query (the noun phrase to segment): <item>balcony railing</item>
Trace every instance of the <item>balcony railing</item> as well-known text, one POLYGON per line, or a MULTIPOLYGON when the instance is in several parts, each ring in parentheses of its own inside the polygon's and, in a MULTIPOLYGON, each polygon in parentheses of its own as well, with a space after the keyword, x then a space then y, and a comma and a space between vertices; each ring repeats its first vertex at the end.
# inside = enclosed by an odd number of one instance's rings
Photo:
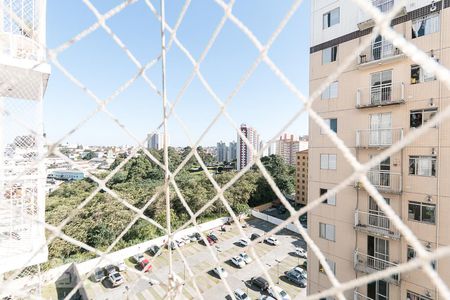
POLYGON ((367 176, 369 180, 378 190, 382 192, 393 193, 398 194, 402 192, 402 177, 400 173, 393 173, 389 171, 373 170, 367 172, 367 176))
MULTIPOLYGON (((369 274, 375 272, 384 270, 388 268, 397 266, 397 263, 392 262, 382 258, 380 258, 362 253, 357 250, 354 253, 354 266, 355 270, 361 272, 369 274)), ((394 274, 389 278, 385 279, 393 283, 398 284, 400 279, 400 274, 394 274)))
POLYGON ((398 230, 394 227, 388 217, 379 214, 364 212, 357 210, 355 212, 355 218, 354 223, 355 229, 378 235, 385 237, 388 237, 396 239, 400 239, 400 234, 398 230))
POLYGON ((361 293, 359 293, 356 289, 354 292, 354 300, 375 300, 371 298, 366 296, 361 293))
POLYGON ((356 108, 372 107, 404 103, 405 93, 404 82, 398 83, 387 83, 379 85, 372 86, 367 88, 362 88, 357 90, 356 101, 356 108))
POLYGON ((383 41, 374 42, 369 49, 361 53, 359 57, 359 65, 368 65, 374 62, 380 63, 385 60, 396 58, 401 56, 402 52, 391 43, 389 41, 381 40, 383 41))
POLYGON ((403 129, 401 128, 394 129, 388 128, 390 129, 374 129, 356 130, 356 147, 361 148, 366 148, 375 147, 377 148, 388 147, 395 143, 403 138, 403 129))

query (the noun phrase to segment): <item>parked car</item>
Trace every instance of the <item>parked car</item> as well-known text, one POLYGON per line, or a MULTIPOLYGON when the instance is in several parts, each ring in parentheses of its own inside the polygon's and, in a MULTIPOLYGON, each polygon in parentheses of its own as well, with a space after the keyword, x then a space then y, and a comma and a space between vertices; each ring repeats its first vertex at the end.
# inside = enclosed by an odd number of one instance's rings
POLYGON ((178 247, 178 243, 174 240, 172 240, 168 246, 169 247, 173 250, 174 250, 178 247))
POLYGON ((258 276, 259 277, 255 277, 251 278, 251 284, 256 286, 261 289, 260 290, 260 291, 264 291, 268 289, 269 288, 269 284, 267 280, 262 277, 258 276))
POLYGON ((296 267, 292 269, 297 272, 301 275, 306 279, 307 279, 307 271, 300 267, 296 267))
POLYGON ((290 296, 281 288, 277 286, 272 286, 274 287, 269 287, 268 292, 270 296, 279 300, 291 300, 290 296))
POLYGON ((242 290, 241 289, 238 289, 234 290, 234 295, 237 300, 251 300, 247 294, 242 290))
POLYGON ((274 246, 279 245, 279 241, 274 237, 269 237, 265 239, 265 242, 269 244, 274 246))
POLYGON ((109 275, 113 273, 117 272, 116 266, 112 265, 107 265, 105 268, 106 274, 109 275))
POLYGON ((243 260, 246 264, 248 264, 252 262, 252 259, 248 254, 244 253, 240 253, 239 255, 243 260))
POLYGON ((162 254, 161 253, 162 252, 159 252, 159 249, 160 251, 160 247, 156 245, 153 245, 151 246, 146 250, 153 256, 162 254), (159 254, 158 253, 158 251, 159 253, 159 254))
POLYGON ((191 242, 195 242, 200 240, 201 238, 200 234, 197 232, 195 233, 194 233, 188 236, 191 242))
POLYGON ((257 239, 260 238, 260 235, 256 233, 254 233, 250 236, 252 237, 250 238, 252 241, 257 239))
POLYGON ((147 271, 151 270, 152 266, 150 264, 148 259, 145 259, 140 262, 141 271, 142 270, 144 270, 144 272, 149 272, 147 271))
POLYGON ((241 239, 237 242, 242 246, 244 246, 242 247, 248 246, 249 242, 247 239, 241 239))
POLYGON ((291 271, 286 271, 285 274, 289 281, 290 281, 303 288, 306 287, 307 283, 306 279, 299 273, 294 270, 289 270, 291 271))
POLYGON ((103 280, 106 276, 105 275, 105 270, 102 268, 96 268, 93 274, 93 278, 95 282, 99 282, 103 280))
MULTIPOLYGON (((214 241, 208 236, 206 236, 206 239, 209 244, 209 245, 213 245, 214 243, 214 241)), ((204 244, 205 246, 205 244, 204 240, 200 240, 200 243, 204 244)))
POLYGON ((208 236, 216 243, 219 241, 217 237, 214 233, 211 232, 208 236))
POLYGON ((259 299, 260 300, 276 300, 278 299, 271 297, 273 296, 267 295, 261 295, 259 299))
POLYGON ((185 243, 183 239, 179 239, 174 242, 176 242, 178 247, 181 247, 185 245, 185 243))
POLYGON ((307 271, 307 262, 306 259, 300 267, 306 271, 307 271))
POLYGON ((243 268, 246 264, 242 257, 238 256, 236 256, 231 258, 231 262, 236 266, 240 268, 243 268))
POLYGON ((279 213, 282 214, 284 214, 287 210, 283 205, 279 205, 281 206, 277 206, 279 207, 277 208, 279 213))
POLYGON ((126 266, 124 262, 122 261, 117 263, 116 262, 116 266, 119 271, 124 271, 126 270, 126 266))
POLYGON ((108 277, 113 287, 114 287, 121 285, 124 281, 124 280, 122 276, 119 272, 115 272, 111 274, 108 277))
POLYGON ((133 257, 134 261, 137 263, 139 263, 145 258, 143 254, 141 253, 137 253, 139 254, 135 254, 133 257))
POLYGON ((228 274, 226 270, 225 271, 223 267, 217 267, 213 269, 214 273, 220 278, 224 278, 228 277, 228 274))
POLYGON ((295 250, 296 255, 297 255, 302 258, 306 258, 305 259, 307 258, 307 253, 305 249, 304 251, 304 249, 300 247, 296 247, 295 250))

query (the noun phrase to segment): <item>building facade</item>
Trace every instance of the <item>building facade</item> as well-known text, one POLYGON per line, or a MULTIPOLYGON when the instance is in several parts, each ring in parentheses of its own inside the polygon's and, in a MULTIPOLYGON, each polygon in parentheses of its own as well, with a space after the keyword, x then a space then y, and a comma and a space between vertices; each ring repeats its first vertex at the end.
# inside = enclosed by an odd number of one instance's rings
POLYGON ((296 153, 296 202, 301 204, 306 205, 308 200, 308 151, 307 149, 296 153))
POLYGON ((220 141, 220 142, 217 143, 216 152, 217 150, 216 157, 217 161, 220 162, 225 162, 229 160, 228 155, 228 148, 225 142, 220 141))
POLYGON ((229 162, 234 162, 232 161, 236 160, 237 154, 237 143, 235 142, 230 142, 228 148, 228 154, 229 162))
POLYGON ((299 141, 298 137, 294 137, 294 135, 289 135, 285 134, 281 136, 277 142, 276 147, 276 154, 282 157, 286 164, 293 165, 295 165, 296 159, 296 154, 299 150, 299 141))
MULTIPOLYGON (((432 118, 435 114, 449 105, 450 91, 383 37, 372 37, 371 32, 374 22, 350 0, 312 0, 310 64, 310 91, 315 91, 365 40, 370 39, 370 46, 354 59, 353 63, 314 101, 313 108, 345 143, 360 162, 366 162, 432 118)), ((431 251, 450 244, 450 221, 446 214, 450 209, 450 137, 450 123, 447 121, 432 129, 420 138, 382 162, 368 173, 368 177, 401 219, 413 232, 425 247, 431 251)), ((311 211, 308 216, 308 231, 322 251, 339 281, 345 282, 407 261, 415 256, 415 252, 360 184, 356 183, 347 187, 311 211)), ((392 28, 407 40, 448 68, 450 64, 450 1, 410 0, 392 22, 392 28)), ((352 174, 353 170, 342 154, 314 122, 310 120, 309 133, 309 200, 316 199, 352 174)), ((347 299, 439 299, 433 283, 420 269, 371 283, 345 293, 347 299)), ((325 290, 331 286, 315 255, 308 255, 308 295, 325 290)), ((450 259, 444 259, 432 264, 446 284, 450 284, 450 259)), ((373 4, 383 11, 391 10, 396 0, 373 0, 373 4)))
POLYGON ((237 170, 240 170, 246 166, 251 160, 253 156, 253 151, 259 151, 260 143, 260 139, 259 135, 255 129, 243 123, 240 128, 242 134, 246 137, 253 148, 253 150, 249 148, 245 142, 241 138, 239 134, 237 136, 237 170))
POLYGON ((163 137, 161 134, 157 133, 151 133, 153 134, 149 134, 147 140, 148 148, 150 149, 161 150, 163 147, 163 137))

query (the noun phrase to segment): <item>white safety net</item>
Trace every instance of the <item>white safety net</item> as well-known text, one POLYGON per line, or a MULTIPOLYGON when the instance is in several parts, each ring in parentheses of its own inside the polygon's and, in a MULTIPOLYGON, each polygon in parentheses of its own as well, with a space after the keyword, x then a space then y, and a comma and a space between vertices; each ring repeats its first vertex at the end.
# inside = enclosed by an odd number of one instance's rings
MULTIPOLYGON (((61 152, 58 146, 97 114, 103 112, 132 140, 139 145, 104 178, 100 178, 89 172, 84 172, 95 184, 95 188, 57 225, 43 224, 48 233, 45 244, 41 244, 36 254, 57 239, 89 251, 101 258, 87 274, 81 274, 77 284, 64 296, 67 300, 78 293, 86 279, 92 275, 96 267, 114 262, 108 255, 138 220, 145 220, 168 235, 164 245, 170 245, 178 232, 193 225, 198 231, 216 265, 223 265, 230 257, 218 256, 217 250, 207 242, 206 237, 199 228, 198 217, 210 207, 222 203, 242 237, 248 239, 239 218, 228 203, 225 194, 241 177, 253 167, 258 168, 277 196, 290 213, 290 217, 245 247, 260 269, 263 276, 273 285, 276 280, 270 275, 254 249, 258 242, 278 232, 290 224, 294 224, 307 244, 310 256, 317 256, 331 284, 330 288, 319 293, 308 295, 306 299, 318 299, 332 296, 344 300, 344 292, 353 290, 374 281, 418 269, 425 273, 435 285, 441 299, 450 299, 450 290, 438 273, 431 267, 430 262, 450 256, 450 247, 439 247, 432 251, 427 250, 371 183, 366 173, 385 159, 416 140, 450 116, 450 107, 444 108, 424 125, 409 133, 364 164, 359 161, 338 135, 333 132, 322 117, 312 109, 312 104, 332 82, 336 80, 371 44, 375 37, 380 34, 427 72, 433 75, 450 90, 450 71, 408 41, 390 27, 390 22, 405 5, 407 1, 395 1, 395 5, 386 13, 382 13, 370 0, 351 0, 373 19, 375 24, 372 33, 366 36, 352 55, 348 56, 317 90, 311 92, 309 96, 301 92, 270 56, 270 49, 291 18, 301 9, 302 0, 294 1, 290 9, 267 41, 260 41, 244 21, 232 13, 235 1, 211 0, 223 11, 223 15, 202 52, 197 59, 176 36, 192 1, 186 0, 175 24, 167 24, 165 16, 165 0, 157 4, 150 0, 127 0, 105 13, 101 13, 90 0, 81 0, 97 19, 93 24, 63 44, 53 49, 46 48, 49 62, 72 83, 96 103, 96 108, 56 142, 48 146, 48 151, 40 160, 50 156, 57 156, 75 169, 86 171, 61 152), (329 197, 338 193, 356 181, 360 182, 404 239, 418 253, 414 259, 347 282, 339 282, 329 265, 323 253, 299 221, 300 216, 312 210, 329 197), (225 118, 251 150, 253 146, 241 132, 239 127, 226 109, 260 64, 265 64, 279 80, 298 100, 302 108, 278 130, 259 152, 253 151, 254 155, 250 163, 239 171, 229 182, 222 186, 218 183, 197 151, 197 147, 211 128, 221 117, 225 118), (268 147, 294 122, 303 114, 308 114, 312 122, 318 125, 353 168, 353 173, 317 199, 310 199, 307 205, 299 210, 294 209, 277 186, 260 159, 264 150, 268 147), (105 100, 99 96, 58 60, 59 55, 91 34, 102 29, 123 51, 136 68, 136 73, 105 100), (108 104, 140 78, 161 98, 163 119, 155 132, 162 130, 164 137, 164 156, 159 160, 146 148, 147 140, 139 140, 108 108, 108 104), (215 43, 226 23, 230 23, 244 34, 260 54, 257 58, 239 79, 238 83, 226 98, 221 98, 202 73, 200 66, 215 43), (83 208, 87 207, 99 192, 107 194, 116 202, 112 205, 125 206, 133 217, 114 241, 106 250, 101 251, 73 238, 63 229, 83 208), (140 61, 108 24, 110 20, 137 2, 144 2, 150 13, 148 18, 155 18, 161 23, 161 53, 147 64, 140 61), (128 162, 141 152, 164 171, 164 183, 143 206, 138 207, 106 185, 128 162), (221 110, 197 139, 190 138, 189 130, 175 110, 194 79, 198 80, 221 110), (215 189, 216 195, 202 207, 195 211, 191 210, 176 182, 175 177, 192 157, 196 160, 215 189), (192 63, 192 71, 175 98, 168 100, 166 88, 166 61, 166 53, 176 46, 192 63), (168 122, 178 122, 190 141, 192 150, 174 171, 169 169, 168 140, 168 122), (170 192, 175 192, 190 218, 188 222, 174 230, 170 224, 170 192), (165 201, 166 224, 161 224, 144 214, 145 210, 157 201, 165 201), (146 72, 156 65, 161 66, 162 86, 156 86, 146 72)), ((169 256, 167 282, 161 283, 166 291, 165 298, 182 297, 184 288, 188 285, 192 286, 195 298, 204 299, 196 276, 209 270, 193 270, 182 247, 168 248, 169 256), (174 272, 172 252, 176 252, 183 262, 187 275, 183 279, 174 272)), ((26 272, 28 261, 23 261, 23 267, 10 274, 0 285, 0 295, 10 295, 20 297, 33 297, 34 293, 17 287, 14 282, 26 272)), ((9 20, 16 20, 15 11, 8 9, 8 1, 1 1, 2 9, 9 20)), ((142 271, 126 266, 127 270, 148 281, 150 275, 142 271)), ((14 117, 15 113, 7 106, 1 108, 3 114, 14 117)), ((233 290, 225 277, 223 283, 229 295, 233 295, 233 290)), ((131 284, 128 291, 131 295, 138 286, 131 284)), ((39 222, 30 215, 20 215, 30 218, 29 222, 39 222)), ((15 180, 19 183, 24 175, 19 174, 15 180)), ((21 28, 28 28, 29 24, 19 24, 21 28)), ((24 147, 30 147, 30 143, 24 140, 24 147)), ((24 123, 20 128, 31 130, 24 123)), ((26 222, 15 218, 15 222, 26 222)))

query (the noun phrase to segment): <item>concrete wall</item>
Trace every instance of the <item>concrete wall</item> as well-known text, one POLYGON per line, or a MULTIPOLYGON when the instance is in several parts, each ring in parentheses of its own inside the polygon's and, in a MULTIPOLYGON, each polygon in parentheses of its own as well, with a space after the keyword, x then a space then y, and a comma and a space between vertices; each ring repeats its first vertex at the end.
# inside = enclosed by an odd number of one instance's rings
MULTIPOLYGON (((281 224, 284 220, 279 219, 269 215, 253 210, 251 212, 252 216, 256 217, 257 218, 268 222, 273 224, 277 225, 281 224)), ((299 230, 297 228, 294 224, 290 223, 284 228, 299 234, 300 234, 299 230)))

